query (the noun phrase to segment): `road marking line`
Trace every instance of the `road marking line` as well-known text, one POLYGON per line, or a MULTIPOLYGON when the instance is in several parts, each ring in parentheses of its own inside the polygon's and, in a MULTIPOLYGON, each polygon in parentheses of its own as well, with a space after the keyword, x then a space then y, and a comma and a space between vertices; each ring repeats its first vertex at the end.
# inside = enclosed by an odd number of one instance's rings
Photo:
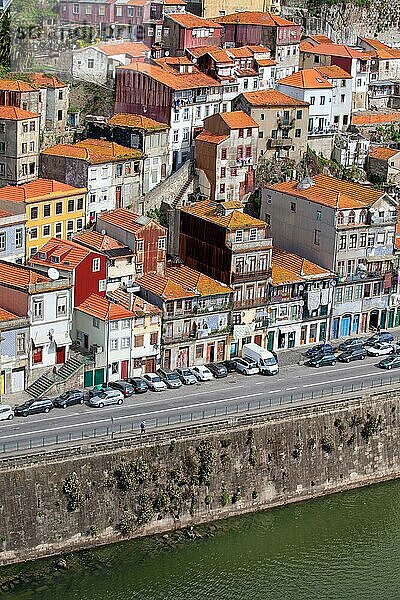
POLYGON ((366 377, 372 377, 377 375, 377 373, 372 373, 368 374, 361 374, 356 376, 340 378, 340 379, 318 382, 310 384, 303 385, 302 387, 305 388, 319 385, 319 386, 328 384, 332 384, 337 382, 346 381, 353 379, 361 378, 366 377))
POLYGON ((275 390, 269 390, 268 393, 276 393, 282 391, 279 389, 275 390))
POLYGON ((293 387, 286 388, 286 391, 289 391, 297 389, 297 386, 293 387))

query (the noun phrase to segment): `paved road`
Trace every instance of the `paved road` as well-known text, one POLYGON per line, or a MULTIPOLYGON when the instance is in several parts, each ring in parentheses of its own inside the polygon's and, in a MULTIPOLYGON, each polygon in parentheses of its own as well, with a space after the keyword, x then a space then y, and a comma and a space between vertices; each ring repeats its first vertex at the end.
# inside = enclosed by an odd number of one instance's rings
POLYGON ((119 433, 132 430, 138 432, 141 420, 146 420, 147 431, 180 422, 185 423, 200 419, 245 412, 249 410, 264 410, 270 406, 314 398, 317 403, 321 396, 335 395, 379 386, 386 384, 400 382, 400 369, 385 371, 376 366, 378 359, 367 358, 363 361, 345 364, 338 363, 334 366, 317 369, 304 366, 283 367, 277 376, 271 377, 258 375, 246 377, 235 373, 223 379, 200 383, 192 386, 183 386, 179 389, 159 393, 149 392, 126 399, 123 405, 96 409, 85 405, 53 410, 48 415, 34 415, 25 418, 19 417, 10 422, 0 422, 0 453, 44 445, 119 433))

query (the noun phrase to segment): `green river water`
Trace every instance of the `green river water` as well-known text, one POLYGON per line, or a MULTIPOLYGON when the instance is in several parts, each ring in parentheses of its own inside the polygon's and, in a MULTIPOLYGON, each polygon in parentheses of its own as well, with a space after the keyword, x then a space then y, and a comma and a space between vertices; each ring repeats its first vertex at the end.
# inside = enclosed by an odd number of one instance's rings
POLYGON ((392 600, 400 598, 400 480, 216 523, 197 529, 204 537, 191 541, 181 533, 169 535, 168 539, 158 536, 133 541, 67 556, 68 571, 55 571, 53 559, 12 568, 13 573, 21 572, 27 580, 9 592, 0 594, 2 600, 231 600, 392 600))

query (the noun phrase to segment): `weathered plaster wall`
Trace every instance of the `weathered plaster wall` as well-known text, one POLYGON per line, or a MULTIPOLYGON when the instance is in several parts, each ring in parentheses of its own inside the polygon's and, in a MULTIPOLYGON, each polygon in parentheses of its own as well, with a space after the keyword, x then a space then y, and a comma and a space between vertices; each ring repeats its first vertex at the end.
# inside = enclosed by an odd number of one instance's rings
POLYGON ((312 408, 300 408, 263 417, 244 417, 233 424, 226 422, 168 434, 147 434, 141 438, 102 446, 71 449, 40 457, 19 457, 0 461, 0 564, 34 558, 73 549, 114 542, 123 538, 158 532, 310 498, 399 476, 400 472, 400 426, 399 391, 312 408))

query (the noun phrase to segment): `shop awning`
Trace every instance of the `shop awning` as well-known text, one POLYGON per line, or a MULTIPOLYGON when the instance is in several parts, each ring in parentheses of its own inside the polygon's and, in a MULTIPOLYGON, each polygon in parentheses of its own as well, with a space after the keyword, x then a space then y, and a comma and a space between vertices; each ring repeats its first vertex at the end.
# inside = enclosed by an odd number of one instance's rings
POLYGON ((45 345, 46 344, 50 343, 50 340, 49 335, 47 331, 40 331, 40 330, 35 332, 32 336, 32 341, 36 347, 45 345))
POLYGON ((56 345, 60 347, 62 346, 71 345, 72 341, 68 333, 59 332, 55 332, 53 335, 53 340, 56 344, 56 345))

